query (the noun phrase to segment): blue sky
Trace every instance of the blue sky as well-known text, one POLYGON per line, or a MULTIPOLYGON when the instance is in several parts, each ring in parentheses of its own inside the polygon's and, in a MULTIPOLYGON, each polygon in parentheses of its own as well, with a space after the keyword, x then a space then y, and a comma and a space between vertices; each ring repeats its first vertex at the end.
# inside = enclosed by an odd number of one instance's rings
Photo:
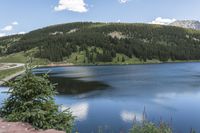
POLYGON ((80 21, 86 21, 115 22, 119 21, 132 23, 139 22, 147 23, 151 22, 156 23, 166 23, 176 20, 190 19, 195 20, 200 20, 200 0, 0 0, 0 36, 12 34, 19 33, 27 32, 38 28, 47 26, 55 24, 71 22, 80 21))

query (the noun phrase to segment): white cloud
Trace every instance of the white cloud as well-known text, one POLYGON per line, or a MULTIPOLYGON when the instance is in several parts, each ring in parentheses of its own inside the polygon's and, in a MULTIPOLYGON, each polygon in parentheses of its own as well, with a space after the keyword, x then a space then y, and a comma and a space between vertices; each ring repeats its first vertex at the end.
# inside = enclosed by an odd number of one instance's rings
POLYGON ((122 21, 120 19, 116 21, 119 23, 122 21))
POLYGON ((152 20, 151 24, 156 24, 165 25, 169 25, 171 23, 176 21, 176 19, 172 19, 159 17, 157 18, 153 21, 152 20))
POLYGON ((0 37, 3 37, 7 35, 4 33, 0 33, 0 37))
POLYGON ((13 26, 12 25, 8 25, 6 26, 2 29, 0 30, 3 31, 9 31, 13 30, 13 26))
POLYGON ((119 0, 119 2, 123 4, 129 2, 131 0, 119 0))
POLYGON ((22 32, 24 31, 17 33, 19 34, 26 34, 26 32, 22 32))
POLYGON ((67 10, 75 12, 81 12, 79 13, 87 12, 88 10, 86 6, 87 6, 85 2, 83 1, 85 0, 59 0, 59 2, 57 6, 55 7, 54 8, 55 11, 60 11, 67 10))
POLYGON ((20 24, 16 21, 15 21, 11 24, 13 25, 17 25, 20 24))
MULTIPOLYGON (((1 34, 0 32, 0 37, 2 37, 8 35, 12 35, 15 33, 10 33, 13 29, 15 26, 19 24, 17 21, 15 21, 10 24, 6 26, 1 29, 0 30, 1 31, 3 32, 1 34), (6 35, 6 33, 7 33, 7 34, 6 35)), ((21 34, 22 34, 22 33, 21 32, 21 34)), ((23 32, 23 34, 24 34, 24 33, 23 32)))

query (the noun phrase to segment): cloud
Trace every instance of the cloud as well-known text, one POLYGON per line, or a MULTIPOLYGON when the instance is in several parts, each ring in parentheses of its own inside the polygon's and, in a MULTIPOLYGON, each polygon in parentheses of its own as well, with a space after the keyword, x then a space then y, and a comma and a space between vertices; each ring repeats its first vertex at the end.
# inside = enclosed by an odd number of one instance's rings
POLYGON ((17 25, 20 24, 16 21, 15 21, 11 24, 13 25, 17 25))
POLYGON ((12 25, 9 25, 5 26, 5 27, 0 30, 2 31, 9 31, 13 30, 13 26, 12 25))
MULTIPOLYGON (((6 26, 1 29, 0 30, 1 31, 3 32, 1 34, 0 32, 0 37, 2 37, 8 35, 12 35, 15 33, 10 33, 13 29, 15 26, 19 24, 17 21, 15 21, 10 24, 6 26), (6 33, 7 33, 7 34, 6 35, 6 33)), ((22 33, 21 32, 21 34, 22 34, 22 33)), ((24 34, 24 33, 23 32, 23 34, 24 34)))
POLYGON ((157 18, 153 21, 149 23, 154 24, 166 25, 170 25, 169 24, 176 21, 176 19, 172 19, 159 17, 157 18))
POLYGON ((3 37, 7 35, 4 33, 0 33, 0 37, 3 37))
POLYGON ((119 0, 120 3, 123 4, 127 3, 131 0, 119 0))
POLYGON ((19 34, 26 34, 26 32, 22 32, 24 31, 17 33, 19 34))
POLYGON ((57 11, 69 10, 70 11, 77 12, 81 13, 89 11, 88 10, 86 6, 87 6, 85 2, 83 1, 85 0, 59 0, 59 1, 58 5, 54 7, 54 10, 57 11))

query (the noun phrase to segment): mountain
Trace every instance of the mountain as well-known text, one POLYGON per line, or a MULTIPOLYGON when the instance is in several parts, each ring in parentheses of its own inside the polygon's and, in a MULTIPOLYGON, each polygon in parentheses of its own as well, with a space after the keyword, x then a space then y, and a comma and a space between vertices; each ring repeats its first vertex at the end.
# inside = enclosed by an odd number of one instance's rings
POLYGON ((19 35, 4 37, 0 38, 0 62, 7 61, 13 61, 17 62, 19 57, 21 62, 25 60, 24 57, 30 56, 37 59, 47 60, 50 62, 64 62, 78 64, 100 64, 104 63, 125 64, 140 63, 160 61, 193 60, 200 60, 200 31, 171 26, 144 24, 118 23, 102 23, 80 22, 70 23, 46 27, 41 29, 35 30, 23 35, 19 35))
POLYGON ((188 28, 198 30, 200 30, 200 22, 199 21, 191 20, 180 20, 176 21, 170 24, 171 26, 175 26, 184 28, 188 28))

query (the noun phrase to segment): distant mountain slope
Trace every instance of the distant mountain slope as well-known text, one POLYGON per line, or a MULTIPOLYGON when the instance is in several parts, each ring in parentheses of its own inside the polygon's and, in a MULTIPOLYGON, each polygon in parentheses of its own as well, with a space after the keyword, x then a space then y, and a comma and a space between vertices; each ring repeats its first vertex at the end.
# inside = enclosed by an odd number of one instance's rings
POLYGON ((135 61, 139 61, 144 62, 150 60, 168 61, 169 60, 200 60, 200 31, 188 29, 178 28, 180 27, 145 24, 116 23, 102 23, 79 22, 75 23, 71 23, 59 25, 52 26, 36 30, 26 34, 18 37, 15 36, 0 38, 0 55, 4 56, 20 52, 27 52, 36 58, 42 58, 47 59, 51 61, 57 62, 64 61, 76 63, 83 63, 87 64, 92 63, 105 63, 113 62, 118 63, 127 62, 132 63, 135 61))
POLYGON ((183 21, 179 20, 177 21, 176 21, 170 24, 171 26, 175 26, 184 28, 188 28, 198 30, 200 30, 200 22, 199 21, 191 20, 181 20, 183 21))

